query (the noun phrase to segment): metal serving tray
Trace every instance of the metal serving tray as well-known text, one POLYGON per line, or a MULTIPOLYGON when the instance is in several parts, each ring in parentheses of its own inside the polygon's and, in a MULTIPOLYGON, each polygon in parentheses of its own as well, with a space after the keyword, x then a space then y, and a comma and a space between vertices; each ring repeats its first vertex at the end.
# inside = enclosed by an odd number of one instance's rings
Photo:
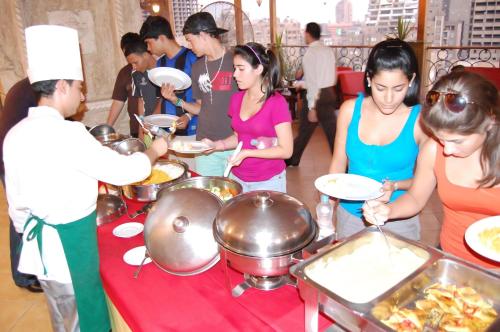
MULTIPOLYGON (((427 261, 419 268, 392 287, 369 302, 361 304, 348 301, 318 284, 307 275, 307 267, 318 260, 326 258, 330 255, 340 256, 348 254, 358 247, 381 235, 375 228, 369 227, 364 230, 292 267, 289 271, 297 278, 297 282, 300 293, 305 302, 305 321, 306 331, 318 331, 318 314, 320 310, 335 321, 339 326, 348 331, 390 331, 392 330, 373 315, 372 309, 381 303, 388 302, 403 307, 418 299, 423 297, 423 290, 432 284, 438 282, 445 284, 454 284, 460 287, 467 286, 473 287, 482 297, 493 302, 496 311, 500 313, 500 276, 457 258, 446 255, 442 252, 418 242, 406 239, 390 232, 385 232, 392 245, 400 248, 405 247, 409 248, 418 255, 428 255, 427 261)), ((489 327, 488 331, 499 331, 500 319, 498 319, 489 327)))
MULTIPOLYGON (((500 277, 489 271, 477 267, 467 262, 454 257, 445 256, 437 260, 429 267, 410 281, 403 285, 383 300, 376 304, 368 315, 370 319, 379 321, 380 325, 387 330, 392 330, 380 321, 373 309, 381 305, 394 305, 400 307, 414 307, 413 303, 417 300, 424 298, 423 291, 434 283, 448 284, 452 284, 458 287, 471 287, 479 293, 483 299, 488 300, 492 303, 495 310, 500 313, 500 277)), ((497 318, 495 322, 488 328, 492 332, 495 325, 495 331, 499 331, 500 318, 497 318)))
POLYGON ((371 321, 367 319, 372 307, 406 283, 427 268, 442 255, 439 251, 417 242, 406 239, 390 232, 385 233, 391 245, 398 248, 408 248, 417 255, 425 259, 424 263, 413 272, 396 284, 368 302, 364 303, 355 303, 347 300, 326 288, 309 277, 307 268, 321 260, 331 257, 340 257, 351 253, 358 248, 373 241, 384 241, 383 236, 375 227, 368 227, 326 250, 321 251, 317 254, 291 267, 290 272, 297 278, 297 282, 300 293, 305 302, 306 331, 317 331, 317 317, 319 309, 333 319, 341 326, 349 331, 382 331, 387 330, 385 325, 372 317, 371 321))

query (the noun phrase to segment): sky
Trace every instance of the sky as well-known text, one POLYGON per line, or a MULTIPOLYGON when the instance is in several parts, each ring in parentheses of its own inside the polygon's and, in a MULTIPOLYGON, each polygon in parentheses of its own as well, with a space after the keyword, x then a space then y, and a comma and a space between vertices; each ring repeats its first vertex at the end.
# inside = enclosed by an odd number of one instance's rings
MULTIPOLYGON (((319 23, 335 23, 335 7, 339 0, 276 0, 277 6, 277 16, 281 19, 288 17, 298 20, 303 25, 312 21, 319 23)), ((257 0, 242 0, 243 11, 248 14, 251 20, 269 17, 269 0, 263 0, 260 8, 257 4, 257 0)), ((368 6, 368 0, 351 0, 353 11, 353 20, 364 21, 368 6)), ((214 2, 213 0, 198 0, 199 4, 204 5, 214 2)))

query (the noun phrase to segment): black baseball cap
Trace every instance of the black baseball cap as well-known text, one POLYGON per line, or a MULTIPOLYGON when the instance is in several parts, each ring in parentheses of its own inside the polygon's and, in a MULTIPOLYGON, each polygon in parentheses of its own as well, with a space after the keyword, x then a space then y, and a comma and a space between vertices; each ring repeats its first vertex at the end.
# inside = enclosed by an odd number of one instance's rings
POLYGON ((210 13, 206 12, 198 12, 188 17, 184 25, 183 30, 183 35, 190 34, 199 34, 200 32, 204 32, 216 35, 223 34, 229 30, 218 28, 215 21, 213 17, 210 13))

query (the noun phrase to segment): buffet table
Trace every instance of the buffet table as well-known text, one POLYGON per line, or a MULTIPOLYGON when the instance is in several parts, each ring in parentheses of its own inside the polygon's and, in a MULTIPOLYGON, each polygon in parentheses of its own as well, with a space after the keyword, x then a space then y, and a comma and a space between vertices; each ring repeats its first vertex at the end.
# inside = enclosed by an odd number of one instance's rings
MULTIPOLYGON (((223 269, 220 262, 206 272, 193 276, 175 276, 161 270, 153 263, 144 265, 137 279, 132 278, 137 267, 126 264, 123 260, 124 253, 130 249, 144 244, 143 233, 130 238, 119 238, 112 234, 113 229, 120 224, 131 221, 126 215, 117 220, 98 227, 98 236, 101 274, 105 291, 113 306, 132 331, 190 331, 194 330, 213 331, 304 331, 304 304, 296 288, 287 285, 272 291, 263 291, 251 288, 238 298, 233 298, 226 287, 223 269)), ((130 214, 143 207, 142 203, 126 200, 130 214)), ((321 331, 332 324, 330 320, 320 315, 319 326, 321 331)), ((232 283, 240 282, 244 279, 240 273, 230 270, 232 283)), ((145 215, 140 215, 132 221, 145 223, 145 215)), ((121 329, 115 325, 115 330, 121 329)))

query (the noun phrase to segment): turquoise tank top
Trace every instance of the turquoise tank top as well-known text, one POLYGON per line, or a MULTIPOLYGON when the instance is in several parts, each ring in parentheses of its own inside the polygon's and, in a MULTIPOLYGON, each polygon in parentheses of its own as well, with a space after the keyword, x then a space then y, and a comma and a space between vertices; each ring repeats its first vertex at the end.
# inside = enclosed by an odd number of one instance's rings
MULTIPOLYGON (((348 159, 348 173, 362 175, 381 182, 385 179, 389 179, 393 181, 405 180, 413 177, 416 160, 418 155, 419 149, 414 137, 414 126, 420 112, 420 105, 416 105, 412 107, 410 114, 399 136, 391 143, 384 145, 367 145, 361 141, 358 134, 362 103, 364 96, 360 93, 356 100, 352 118, 348 128, 346 143, 346 152, 348 159)), ((362 214, 361 207, 364 202, 356 201, 346 201, 342 200, 340 204, 344 208, 350 213, 360 218, 362 214)), ((406 191, 398 190, 392 194, 391 201, 402 195, 406 191)))

